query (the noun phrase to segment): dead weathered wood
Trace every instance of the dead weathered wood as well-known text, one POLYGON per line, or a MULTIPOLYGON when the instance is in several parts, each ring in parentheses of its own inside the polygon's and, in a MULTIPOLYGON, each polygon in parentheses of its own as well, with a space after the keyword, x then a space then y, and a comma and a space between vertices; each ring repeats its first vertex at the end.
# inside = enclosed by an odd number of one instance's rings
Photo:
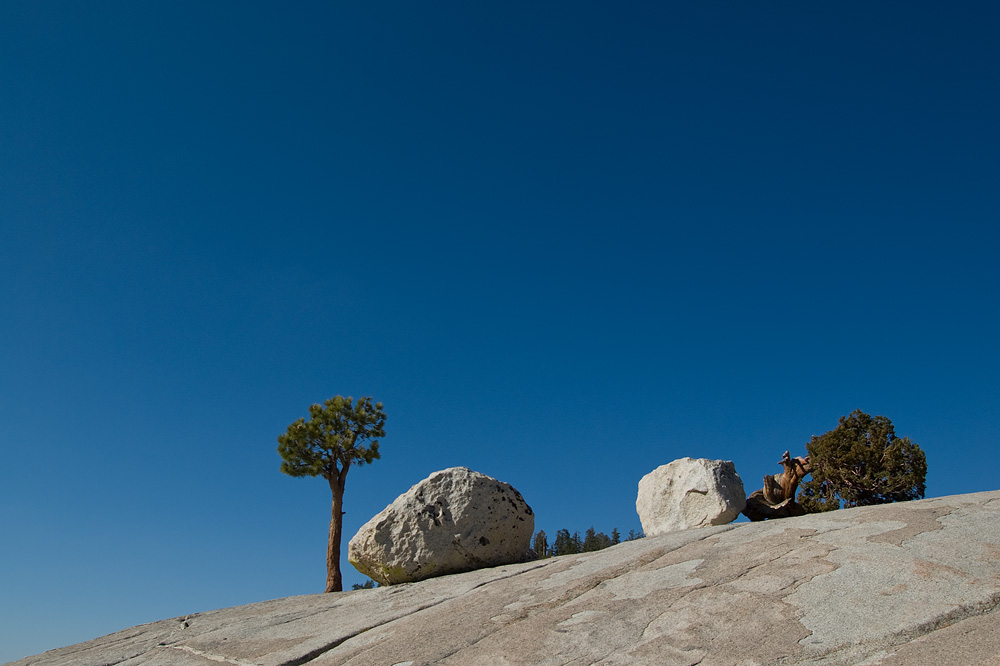
POLYGON ((779 463, 785 469, 782 473, 775 475, 764 475, 763 488, 751 494, 742 513, 753 521, 804 515, 806 511, 794 500, 799 482, 812 471, 808 456, 792 458, 787 450, 779 463))

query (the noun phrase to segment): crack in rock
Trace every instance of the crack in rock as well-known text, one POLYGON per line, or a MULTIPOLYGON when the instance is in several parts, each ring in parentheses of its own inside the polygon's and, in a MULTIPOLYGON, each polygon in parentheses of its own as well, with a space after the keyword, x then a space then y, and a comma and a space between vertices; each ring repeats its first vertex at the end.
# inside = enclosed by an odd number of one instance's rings
MULTIPOLYGON (((491 637, 493 633, 486 633, 470 642, 465 643, 448 652, 436 657, 436 661, 444 661, 461 652, 469 649, 491 637)), ((568 604, 592 590, 603 582, 602 580, 594 580, 592 585, 588 585, 577 594, 573 596, 572 591, 568 595, 564 595, 555 603, 551 603, 551 609, 568 604)), ((477 585, 474 589, 486 586, 490 583, 509 578, 550 565, 552 562, 547 562, 501 578, 496 578, 477 585)), ((525 620, 531 615, 531 609, 523 609, 523 611, 512 617, 505 627, 509 627, 525 620)), ((422 608, 414 612, 382 624, 387 625, 415 614, 426 608, 422 608)), ((442 601, 442 603, 460 598, 460 595, 442 601)), ((370 650, 364 650, 361 654, 370 650)), ((545 606, 550 604, 539 604, 545 606)), ((432 604, 435 606, 440 604, 432 604)))
POLYGON ((462 597, 472 591, 498 581, 506 580, 540 568, 547 565, 547 562, 536 565, 479 583, 463 593, 441 599, 418 607, 402 615, 370 625, 330 643, 315 649, 297 658, 282 663, 277 666, 302 666, 335 649, 354 638, 374 629, 380 628, 413 616, 426 610, 462 597))
POLYGON ((1000 592, 996 592, 986 601, 957 608, 934 619, 907 630, 900 631, 881 638, 852 645, 841 646, 826 653, 813 656, 820 660, 815 663, 821 664, 829 662, 836 663, 840 660, 848 658, 859 649, 870 651, 878 650, 888 652, 910 643, 918 638, 923 637, 967 619, 989 614, 997 610, 1000 605, 1000 592))
POLYGON ((220 655, 214 654, 183 645, 161 645, 156 646, 159 648, 182 651, 211 661, 230 664, 237 666, 255 666, 253 663, 241 661, 220 655))

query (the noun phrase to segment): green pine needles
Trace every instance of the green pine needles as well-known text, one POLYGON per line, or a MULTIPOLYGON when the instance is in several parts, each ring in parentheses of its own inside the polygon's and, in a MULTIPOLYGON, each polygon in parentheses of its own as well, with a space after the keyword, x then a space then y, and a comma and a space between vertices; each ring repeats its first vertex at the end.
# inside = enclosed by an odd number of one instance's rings
POLYGON ((890 419, 883 416, 871 416, 856 409, 849 416, 841 417, 836 428, 820 436, 813 436, 807 447, 811 468, 811 479, 802 483, 797 501, 810 513, 850 507, 880 504, 924 498, 927 467, 926 456, 919 446, 906 437, 897 437, 890 419))
POLYGON ((282 458, 281 472, 295 477, 320 475, 329 478, 348 468, 353 462, 359 465, 368 464, 380 458, 378 438, 384 437, 385 416, 382 403, 372 403, 372 398, 364 397, 354 405, 352 396, 345 398, 339 395, 327 400, 323 405, 314 404, 309 407, 310 420, 299 419, 290 425, 286 433, 278 437, 278 451, 282 458), (361 445, 368 440, 372 440, 368 446, 361 445))

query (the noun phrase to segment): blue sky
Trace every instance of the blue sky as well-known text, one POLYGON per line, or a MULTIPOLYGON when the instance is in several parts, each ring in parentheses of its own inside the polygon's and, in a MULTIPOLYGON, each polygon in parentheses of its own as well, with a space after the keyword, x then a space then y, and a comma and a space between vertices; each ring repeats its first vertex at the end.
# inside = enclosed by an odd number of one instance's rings
MULTIPOLYGON (((350 474, 346 497, 346 535, 432 471, 460 464, 504 480, 521 490, 544 530, 639 529, 634 507, 637 480, 656 467, 683 456, 732 459, 750 493, 787 448, 795 455, 854 408, 886 416, 928 453, 928 496, 996 489, 994 453, 1000 419, 997 251, 1000 92, 993 3, 512 3, 30 2, 0 3, 0 341, 0 662, 158 619, 323 589, 330 492, 323 481, 280 475, 275 439, 312 404, 337 394, 375 396, 388 412, 382 460, 350 474)), ((364 580, 345 562, 346 584, 364 580)))

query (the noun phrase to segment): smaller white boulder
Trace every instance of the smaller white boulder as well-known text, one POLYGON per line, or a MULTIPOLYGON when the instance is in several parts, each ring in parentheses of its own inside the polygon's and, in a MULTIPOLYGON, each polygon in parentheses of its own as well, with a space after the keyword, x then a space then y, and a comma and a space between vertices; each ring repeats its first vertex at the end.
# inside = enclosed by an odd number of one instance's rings
POLYGON ((645 535, 652 536, 684 529, 726 524, 735 520, 746 505, 746 496, 741 478, 736 472, 733 462, 685 457, 659 467, 642 478, 639 483, 636 507, 645 535))
POLYGON ((508 484, 462 466, 436 472, 414 486, 366 523, 349 542, 348 559, 360 572, 385 585, 417 581, 432 577, 525 561, 535 557, 529 546, 534 526, 533 512, 518 491, 508 484))

